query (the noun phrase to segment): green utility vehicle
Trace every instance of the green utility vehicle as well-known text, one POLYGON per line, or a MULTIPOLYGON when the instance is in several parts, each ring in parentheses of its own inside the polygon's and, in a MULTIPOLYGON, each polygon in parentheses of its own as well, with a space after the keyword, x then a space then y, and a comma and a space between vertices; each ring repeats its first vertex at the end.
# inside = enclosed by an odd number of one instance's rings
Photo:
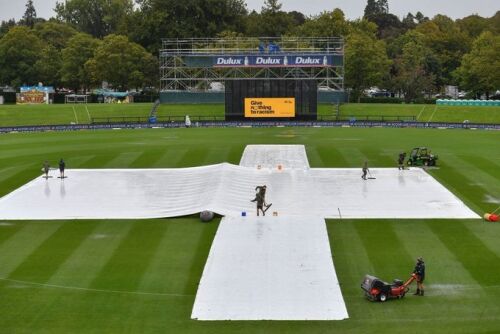
POLYGON ((431 150, 425 147, 417 147, 419 148, 414 148, 411 152, 408 160, 407 163, 409 166, 436 166, 436 161, 438 160, 438 156, 431 153, 431 150))

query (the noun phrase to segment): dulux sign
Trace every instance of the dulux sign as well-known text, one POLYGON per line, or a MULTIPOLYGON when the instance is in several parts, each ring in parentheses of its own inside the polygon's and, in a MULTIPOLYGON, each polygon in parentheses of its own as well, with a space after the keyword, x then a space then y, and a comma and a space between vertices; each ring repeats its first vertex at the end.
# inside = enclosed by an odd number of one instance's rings
POLYGON ((293 56, 295 57, 290 57, 290 59, 289 64, 293 66, 293 65, 300 66, 314 66, 316 67, 327 66, 331 65, 331 62, 327 61, 329 60, 327 56, 293 56))
POLYGON ((244 67, 248 66, 253 67, 319 67, 332 66, 332 59, 330 56, 318 55, 303 55, 299 56, 291 55, 282 55, 278 56, 272 55, 261 55, 257 56, 251 55, 253 56, 217 56, 213 58, 213 67, 244 67))
POLYGON ((245 66, 245 58, 247 57, 241 56, 218 56, 220 57, 215 57, 214 62, 214 66, 223 67, 232 67, 245 66))

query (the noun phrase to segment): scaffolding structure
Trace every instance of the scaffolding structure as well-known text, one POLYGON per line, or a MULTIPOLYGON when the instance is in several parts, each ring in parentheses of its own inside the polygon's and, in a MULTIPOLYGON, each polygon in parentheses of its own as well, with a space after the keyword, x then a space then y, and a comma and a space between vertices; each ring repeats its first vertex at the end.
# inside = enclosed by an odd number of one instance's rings
POLYGON ((260 38, 202 38, 180 39, 163 39, 160 54, 160 86, 162 92, 182 91, 187 92, 201 92, 224 91, 224 82, 228 80, 262 79, 273 80, 315 80, 319 90, 344 92, 344 39, 336 37, 318 37, 314 38, 298 37, 288 37, 274 38, 262 37, 260 38), (257 61, 264 58, 280 64, 270 64, 257 61), (308 62, 317 62, 311 66, 308 62), (296 61, 300 58, 307 60, 296 61))

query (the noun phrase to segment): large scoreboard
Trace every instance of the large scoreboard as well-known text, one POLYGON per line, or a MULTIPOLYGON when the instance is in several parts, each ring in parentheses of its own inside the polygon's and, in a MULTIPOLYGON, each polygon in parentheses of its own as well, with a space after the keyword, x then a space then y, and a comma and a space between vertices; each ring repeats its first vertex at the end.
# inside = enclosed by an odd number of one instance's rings
POLYGON ((315 120, 317 119, 317 83, 313 80, 276 80, 257 79, 253 80, 228 80, 225 84, 225 106, 226 120, 315 120))
POLYGON ((293 118, 295 117, 295 98, 244 98, 244 117, 247 118, 293 118))

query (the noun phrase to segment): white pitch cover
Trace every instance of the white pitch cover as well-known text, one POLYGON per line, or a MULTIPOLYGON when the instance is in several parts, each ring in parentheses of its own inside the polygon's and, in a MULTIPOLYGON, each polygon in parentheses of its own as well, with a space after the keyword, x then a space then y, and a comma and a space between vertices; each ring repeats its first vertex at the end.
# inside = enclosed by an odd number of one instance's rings
POLYGON ((325 223, 322 218, 309 216, 281 217, 266 216, 262 217, 226 217, 222 219, 208 257, 198 291, 192 313, 192 318, 200 320, 340 320, 348 318, 347 311, 335 272, 325 223))
POLYGON ((385 169, 371 168, 371 175, 377 179, 362 181, 360 169, 279 169, 243 167, 225 163, 210 166, 174 169, 140 169, 66 170, 67 179, 57 179, 58 172, 51 171, 52 178, 46 179, 39 177, 0 199, 0 219, 7 220, 102 219, 131 219, 173 217, 194 214, 204 210, 210 210, 222 215, 238 216, 243 211, 255 216, 255 204, 249 201, 254 198, 256 185, 267 185, 267 200, 273 203, 272 209, 285 216, 312 216, 326 218, 363 218, 398 219, 441 218, 480 218, 459 199, 423 170, 416 168, 399 172, 396 168, 385 169))
POLYGON ((306 153, 305 146, 301 145, 246 145, 239 166, 251 167, 270 168, 275 169, 279 167, 286 169, 309 169, 309 165, 306 153))

